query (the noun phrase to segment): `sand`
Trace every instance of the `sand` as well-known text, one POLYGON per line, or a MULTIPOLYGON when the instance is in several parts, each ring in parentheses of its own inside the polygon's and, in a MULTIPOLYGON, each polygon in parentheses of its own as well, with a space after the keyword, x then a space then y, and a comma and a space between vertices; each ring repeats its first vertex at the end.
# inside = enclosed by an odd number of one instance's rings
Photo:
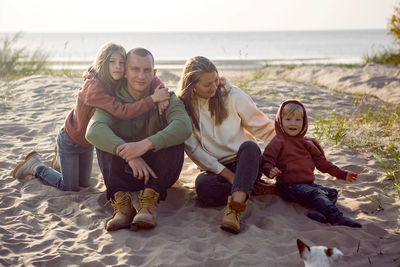
MULTIPOLYGON (((32 177, 22 180, 15 179, 9 175, 15 166, 29 152, 35 148, 47 165, 51 159, 57 133, 68 111, 72 108, 81 79, 44 76, 33 76, 14 81, 0 81, 0 265, 7 266, 261 266, 304 266, 296 248, 296 237, 311 245, 324 245, 340 249, 345 254, 338 266, 400 266, 399 201, 385 196, 382 188, 385 184, 384 174, 378 162, 363 154, 342 147, 324 146, 327 158, 342 168, 360 173, 358 181, 350 184, 317 172, 317 182, 323 185, 337 188, 339 192, 338 208, 348 216, 358 220, 364 227, 360 229, 322 224, 308 219, 305 215, 306 209, 296 204, 287 202, 275 195, 252 196, 242 220, 242 232, 235 236, 219 229, 224 207, 205 208, 197 200, 193 182, 199 171, 186 156, 180 179, 168 192, 167 200, 159 204, 157 226, 154 230, 121 230, 111 233, 104 230, 104 223, 112 214, 112 207, 106 204, 105 186, 95 159, 90 187, 76 192, 64 192, 46 185, 32 177), (363 195, 382 200, 383 210, 363 195)), ((255 102, 272 119, 281 102, 287 98, 298 98, 305 104, 311 120, 317 116, 354 111, 352 95, 331 90, 335 89, 351 93, 367 93, 391 102, 399 97, 399 69, 380 66, 369 66, 355 69, 315 66, 303 66, 292 69, 274 66, 263 78, 250 83, 250 91, 255 102), (378 88, 370 80, 379 81, 378 88), (272 94, 261 93, 272 89, 272 94)), ((160 77, 170 77, 167 83, 172 90, 176 85, 175 75, 166 73, 160 77)))

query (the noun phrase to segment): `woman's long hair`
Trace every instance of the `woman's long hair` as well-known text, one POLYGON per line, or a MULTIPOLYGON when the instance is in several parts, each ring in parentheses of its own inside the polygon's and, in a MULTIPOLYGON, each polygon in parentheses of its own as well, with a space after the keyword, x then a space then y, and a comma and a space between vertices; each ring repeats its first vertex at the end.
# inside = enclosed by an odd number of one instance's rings
POLYGON ((105 89, 110 95, 114 95, 116 89, 120 87, 122 82, 123 78, 117 81, 113 79, 109 71, 109 61, 112 53, 117 52, 121 54, 125 61, 126 57, 126 52, 124 48, 120 45, 113 43, 107 43, 101 47, 97 53, 95 61, 93 66, 93 70, 95 75, 100 81, 103 85, 105 89))
MULTIPOLYGON (((205 73, 216 72, 219 78, 217 69, 213 63, 208 59, 201 56, 190 58, 186 63, 178 86, 178 97, 182 100, 195 128, 199 130, 198 114, 196 114, 194 107, 198 97, 195 92, 195 86, 199 81, 201 75, 205 73)), ((220 125, 227 117, 228 113, 224 104, 224 98, 227 94, 227 92, 221 81, 220 81, 215 95, 209 99, 209 110, 212 117, 214 117, 216 125, 220 125)))

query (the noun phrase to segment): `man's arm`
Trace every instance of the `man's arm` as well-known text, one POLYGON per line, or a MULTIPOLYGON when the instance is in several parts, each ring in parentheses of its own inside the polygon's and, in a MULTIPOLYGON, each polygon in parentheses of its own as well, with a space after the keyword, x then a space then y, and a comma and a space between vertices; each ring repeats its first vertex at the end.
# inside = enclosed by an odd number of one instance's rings
POLYGON ((168 124, 165 128, 151 136, 147 138, 153 143, 155 151, 165 148, 181 144, 192 135, 192 128, 191 121, 188 115, 182 102, 172 93, 169 106, 165 112, 166 119, 168 124))
POLYGON ((117 155, 117 147, 125 143, 125 141, 114 133, 111 128, 111 124, 115 123, 115 119, 110 114, 105 111, 101 109, 96 109, 96 110, 88 125, 85 136, 88 141, 96 147, 101 150, 112 154, 117 155))
POLYGON ((190 137, 192 129, 190 118, 187 114, 183 104, 174 94, 171 94, 170 103, 165 115, 167 120, 167 126, 153 135, 137 142, 130 142, 122 145, 117 148, 117 154, 123 158, 128 162, 133 159, 141 156, 150 150, 156 151, 165 148, 183 143, 186 139, 190 137))

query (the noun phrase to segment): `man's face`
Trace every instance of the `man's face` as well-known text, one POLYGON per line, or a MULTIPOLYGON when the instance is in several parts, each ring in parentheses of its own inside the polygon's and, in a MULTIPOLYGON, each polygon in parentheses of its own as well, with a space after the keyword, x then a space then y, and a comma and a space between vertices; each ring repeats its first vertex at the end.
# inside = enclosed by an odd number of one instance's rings
POLYGON ((129 90, 132 90, 138 93, 142 93, 149 88, 152 80, 156 74, 156 69, 155 71, 152 63, 152 59, 150 55, 142 57, 138 55, 134 54, 130 54, 127 59, 126 66, 125 78, 127 79, 128 87, 129 90))

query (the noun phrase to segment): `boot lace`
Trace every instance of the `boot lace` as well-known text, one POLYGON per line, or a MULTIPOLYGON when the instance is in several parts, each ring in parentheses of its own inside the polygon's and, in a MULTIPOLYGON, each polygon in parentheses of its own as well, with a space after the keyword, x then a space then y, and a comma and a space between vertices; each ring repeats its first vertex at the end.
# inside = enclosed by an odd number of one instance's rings
POLYGON ((143 209, 143 208, 148 210, 151 211, 157 206, 157 201, 154 196, 147 196, 149 195, 144 196, 142 195, 139 199, 139 210, 143 209))
POLYGON ((124 196, 116 200, 115 200, 111 198, 106 202, 104 206, 105 206, 109 203, 110 203, 114 210, 113 216, 114 218, 115 214, 119 212, 123 214, 127 214, 126 213, 122 211, 124 210, 121 208, 129 205, 131 201, 130 197, 126 194, 124 196))

